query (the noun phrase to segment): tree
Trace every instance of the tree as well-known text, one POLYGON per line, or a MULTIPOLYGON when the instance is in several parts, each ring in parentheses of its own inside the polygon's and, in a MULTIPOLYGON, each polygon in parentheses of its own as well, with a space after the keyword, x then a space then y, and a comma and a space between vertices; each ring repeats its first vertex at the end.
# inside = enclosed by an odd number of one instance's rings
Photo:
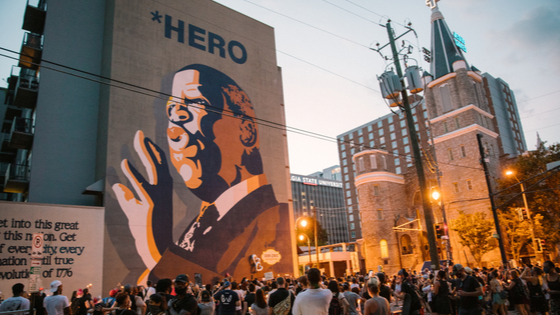
MULTIPOLYGON (((560 144, 556 143, 546 147, 546 142, 542 142, 535 151, 530 151, 518 157, 515 162, 508 168, 514 172, 515 176, 506 176, 502 179, 498 180, 499 190, 501 190, 511 187, 502 193, 499 204, 508 200, 514 195, 519 194, 521 190, 517 180, 524 182, 528 206, 532 217, 536 218, 537 215, 541 215, 541 231, 535 236, 544 239, 548 250, 552 250, 557 246, 551 246, 560 242, 560 229, 559 225, 560 219, 560 172, 556 172, 552 175, 547 170, 546 164, 560 160, 560 144), (549 175, 551 176, 546 179, 537 185, 533 186, 537 181, 544 178, 549 175), (535 176, 535 179, 527 180, 535 176)), ((520 194, 512 203, 506 206, 513 207, 524 207, 522 196, 520 194)))
MULTIPOLYGON (((516 208, 508 208, 498 213, 500 224, 506 231, 509 244, 509 248, 514 260, 519 262, 520 253, 523 247, 528 244, 532 244, 531 223, 527 220, 521 220, 516 208)), ((532 216, 536 236, 541 235, 542 233, 542 215, 537 214, 532 216)))
POLYGON ((465 214, 464 211, 459 211, 459 218, 455 220, 451 220, 450 228, 457 233, 461 245, 468 247, 471 253, 479 266, 483 255, 492 250, 497 246, 494 244, 487 241, 491 238, 494 228, 494 224, 492 220, 486 220, 486 214, 481 212, 476 212, 473 214, 465 214))
MULTIPOLYGON (((310 241, 311 246, 315 246, 314 236, 314 232, 313 223, 316 221, 312 218, 309 219, 313 221, 308 226, 304 228, 300 227, 296 227, 296 236, 298 245, 303 246, 307 246, 307 238, 302 241, 298 238, 300 234, 306 234, 310 241)), ((320 222, 317 222, 318 230, 317 238, 318 240, 319 246, 328 245, 328 233, 322 226, 320 222)))

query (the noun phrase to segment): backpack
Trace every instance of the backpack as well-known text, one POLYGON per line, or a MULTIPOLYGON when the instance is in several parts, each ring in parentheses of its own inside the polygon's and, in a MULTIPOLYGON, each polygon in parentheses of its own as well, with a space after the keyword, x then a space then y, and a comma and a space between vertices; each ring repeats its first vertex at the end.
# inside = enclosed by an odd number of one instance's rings
MULTIPOLYGON (((177 300, 176 298, 172 300, 172 306, 170 306, 176 309, 174 310, 178 312, 176 313, 180 313, 180 309, 183 309, 183 305, 185 305, 190 299, 194 299, 195 300, 196 308, 189 314, 194 315, 199 315, 201 314, 201 310, 194 296, 190 294, 188 294, 185 298, 181 300, 177 300), (177 308, 179 308, 179 311, 177 311, 177 308)), ((127 314, 122 314, 125 315, 127 314)))
POLYGON ((328 309, 329 315, 342 315, 343 312, 341 302, 338 298, 338 294, 334 293, 332 298, 328 309))
POLYGON ((273 307, 273 314, 278 315, 285 315, 289 314, 291 305, 291 300, 292 294, 289 290, 288 293, 289 293, 287 297, 288 298, 286 298, 277 304, 273 307))

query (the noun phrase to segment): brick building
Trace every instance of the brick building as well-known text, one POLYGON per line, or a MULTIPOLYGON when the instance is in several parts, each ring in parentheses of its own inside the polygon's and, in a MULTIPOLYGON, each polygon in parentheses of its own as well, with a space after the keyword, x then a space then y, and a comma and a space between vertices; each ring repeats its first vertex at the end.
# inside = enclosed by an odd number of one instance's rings
MULTIPOLYGON (((448 222, 457 218, 460 210, 466 213, 485 212, 488 219, 492 219, 488 192, 477 141, 477 134, 482 134, 483 144, 492 179, 501 177, 501 160, 517 156, 526 150, 515 99, 512 92, 503 80, 484 74, 468 63, 462 52, 455 43, 454 37, 437 6, 432 9, 431 21, 432 27, 431 66, 430 73, 424 72, 424 98, 416 95, 410 97, 414 126, 418 134, 428 189, 440 189, 442 199, 432 204, 435 224, 444 222, 440 205, 444 206, 448 222), (438 188, 437 169, 440 176, 440 184, 438 188)), ((404 112, 400 111, 382 117, 338 136, 339 155, 348 217, 353 216, 361 221, 355 230, 349 229, 349 241, 363 238, 367 271, 381 266, 390 274, 401 268, 419 268, 429 257, 423 210, 404 112), (394 230, 399 225, 402 229, 394 230)), ((473 264, 474 260, 468 248, 462 247, 453 231, 449 231, 454 262, 473 264)), ((483 256, 483 265, 500 261, 498 249, 483 256)), ((446 258, 443 244, 438 240, 442 259, 446 258)))

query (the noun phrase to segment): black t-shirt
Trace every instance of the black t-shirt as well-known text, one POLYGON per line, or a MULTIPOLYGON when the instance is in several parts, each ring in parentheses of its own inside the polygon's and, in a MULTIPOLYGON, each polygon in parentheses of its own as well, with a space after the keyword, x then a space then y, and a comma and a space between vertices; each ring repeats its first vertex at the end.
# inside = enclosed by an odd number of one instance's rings
POLYGON ((249 307, 255 302, 256 298, 256 297, 255 293, 251 292, 246 295, 244 299, 246 301, 247 305, 247 307, 249 307))
POLYGON ((380 289, 379 296, 383 297, 388 300, 389 304, 391 301, 391 291, 390 287, 389 287, 385 285, 381 285, 380 289))
POLYGON ((187 310, 191 315, 195 313, 198 306, 196 299, 192 294, 188 294, 183 298, 179 300, 176 296, 168 302, 168 310, 170 315, 176 315, 180 314, 182 310, 187 310))
POLYGON ((271 309, 272 308, 284 300, 290 295, 291 296, 290 311, 288 314, 292 314, 292 310, 294 301, 295 300, 295 296, 288 291, 287 289, 283 288, 279 288, 273 293, 269 296, 269 300, 268 305, 271 309))
MULTIPOLYGON (((459 279, 458 284, 458 290, 461 290, 465 292, 475 292, 480 286, 479 282, 475 278, 471 276, 467 276, 463 281, 459 279)), ((478 296, 460 296, 460 308, 465 309, 470 309, 474 308, 478 306, 478 296)))
POLYGON ((239 296, 236 291, 228 290, 224 290, 217 292, 214 296, 215 300, 219 301, 219 315, 235 315, 236 311, 236 302, 239 301, 239 296))

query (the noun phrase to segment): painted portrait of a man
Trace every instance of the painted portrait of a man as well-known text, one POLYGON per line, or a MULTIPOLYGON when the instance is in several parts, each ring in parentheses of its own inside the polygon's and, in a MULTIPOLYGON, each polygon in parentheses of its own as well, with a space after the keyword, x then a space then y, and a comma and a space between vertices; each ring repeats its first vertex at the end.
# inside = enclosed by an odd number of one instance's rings
POLYGON ((126 215, 135 246, 147 270, 139 276, 138 281, 168 278, 181 273, 199 273, 211 278, 218 278, 227 273, 241 277, 253 275, 260 276, 266 271, 291 272, 292 258, 288 205, 278 202, 272 185, 267 181, 260 149, 260 131, 254 105, 245 91, 232 79, 220 71, 204 65, 194 64, 183 68, 173 74, 171 92, 165 107, 167 147, 157 145, 139 129, 132 142, 143 169, 124 158, 119 168, 128 180, 128 186, 122 181, 111 186, 121 209, 126 215), (172 171, 179 175, 184 186, 201 201, 201 207, 179 237, 173 237, 173 209, 182 205, 173 205, 173 188, 172 171), (266 263, 260 259, 265 251, 278 253, 278 260, 266 263))

